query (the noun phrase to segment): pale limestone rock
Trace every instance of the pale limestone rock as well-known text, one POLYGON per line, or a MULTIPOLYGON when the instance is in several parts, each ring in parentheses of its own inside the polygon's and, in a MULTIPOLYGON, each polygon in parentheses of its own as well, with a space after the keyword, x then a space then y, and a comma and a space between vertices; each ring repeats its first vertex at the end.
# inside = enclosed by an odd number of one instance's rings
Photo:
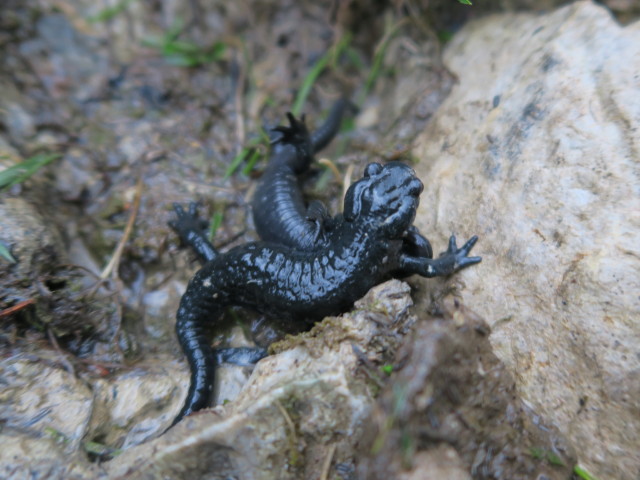
POLYGON ((426 186, 416 224, 431 236, 437 253, 452 231, 463 240, 475 233, 481 238, 473 253, 483 256, 483 263, 467 270, 456 278, 466 284, 465 302, 492 323, 491 343, 514 373, 523 396, 540 413, 557 424, 579 453, 581 464, 601 478, 638 479, 640 467, 640 151, 640 22, 621 28, 605 9, 588 2, 579 2, 543 16, 527 14, 494 16, 470 24, 457 34, 445 52, 445 63, 460 78, 413 152, 422 160, 417 169, 426 186))
POLYGON ((413 318, 407 311, 411 304, 409 285, 397 280, 392 280, 373 289, 356 304, 354 312, 340 317, 327 319, 309 331, 274 347, 278 353, 262 360, 257 366, 248 383, 233 402, 189 416, 160 438, 128 450, 106 465, 110 478, 202 478, 214 472, 221 477, 229 475, 244 479, 283 479, 316 478, 318 470, 328 456, 334 464, 352 459, 363 428, 375 400, 366 376, 358 371, 362 355, 371 358, 394 349, 402 337, 395 332, 406 331, 413 318))
MULTIPOLYGON (((9 433, 15 433, 27 430, 35 437, 50 437, 56 440, 65 440, 59 442, 61 446, 60 450, 68 454, 77 450, 87 430, 91 415, 92 397, 90 390, 70 373, 54 366, 45 365, 43 361, 36 361, 26 356, 15 355, 3 358, 0 364, 0 376, 4 382, 0 394, 0 418, 4 419, 9 433)), ((3 437, 2 442, 7 441, 3 437)))

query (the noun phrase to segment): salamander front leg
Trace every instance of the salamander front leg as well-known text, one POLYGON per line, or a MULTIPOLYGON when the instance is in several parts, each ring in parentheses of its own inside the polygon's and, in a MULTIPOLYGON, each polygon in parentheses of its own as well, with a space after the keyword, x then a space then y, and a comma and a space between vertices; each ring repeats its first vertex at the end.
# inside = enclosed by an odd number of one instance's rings
POLYGON ((403 237, 402 253, 415 257, 433 258, 433 253, 431 245, 427 238, 422 235, 416 227, 413 225, 407 229, 407 231, 403 237))
POLYGON ((461 270, 467 267, 481 262, 481 257, 468 257, 469 253, 479 238, 476 236, 471 237, 461 248, 457 247, 455 235, 452 235, 449 240, 449 245, 447 251, 441 253, 437 259, 413 256, 402 253, 400 257, 400 270, 408 275, 411 274, 418 274, 427 278, 439 276, 446 276, 461 270))
MULTIPOLYGON (((416 227, 412 225, 406 231, 402 238, 402 246, 400 254, 402 263, 403 258, 424 258, 431 259, 433 256, 432 248, 427 238, 422 235, 416 227)), ((393 272, 393 276, 397 278, 407 277, 415 273, 414 269, 407 270, 400 268, 393 272)), ((406 262, 411 263, 411 261, 406 262)))
POLYGON ((195 202, 190 202, 187 213, 179 203, 174 203, 173 207, 178 219, 168 222, 169 226, 177 233, 183 244, 190 246, 198 256, 199 260, 203 263, 209 262, 219 255, 205 235, 205 230, 208 225, 207 221, 199 217, 198 212, 198 204, 195 202))

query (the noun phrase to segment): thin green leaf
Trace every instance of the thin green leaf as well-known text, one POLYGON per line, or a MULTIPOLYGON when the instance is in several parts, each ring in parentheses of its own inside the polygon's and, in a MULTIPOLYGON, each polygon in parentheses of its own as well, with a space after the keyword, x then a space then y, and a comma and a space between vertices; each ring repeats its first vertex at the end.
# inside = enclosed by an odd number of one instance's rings
POLYGON ((545 453, 544 449, 536 447, 532 447, 529 452, 532 457, 536 459, 542 459, 545 457, 545 453))
POLYGON ((119 14, 125 10, 126 8, 133 0, 121 0, 113 6, 105 8, 101 10, 95 15, 88 18, 89 23, 95 23, 108 21, 112 19, 119 14))
POLYGON ((12 263, 16 263, 15 259, 11 254, 7 247, 1 242, 0 243, 0 256, 8 261, 8 262, 12 263))
POLYGON ((169 64, 182 67, 195 67, 210 63, 220 59, 223 55, 226 49, 226 44, 220 41, 206 47, 201 46, 187 40, 178 40, 183 28, 182 22, 178 21, 162 36, 149 36, 141 40, 142 45, 159 51, 159 52, 169 64))
POLYGON ((112 456, 116 456, 123 452, 121 450, 112 448, 97 442, 87 441, 82 443, 85 451, 86 452, 95 455, 99 457, 112 456))
POLYGON ((247 142, 247 146, 245 147, 236 155, 227 168, 224 175, 223 180, 227 180, 239 167, 246 158, 251 154, 248 161, 252 162, 251 161, 257 150, 259 156, 259 151, 255 147, 259 145, 263 141, 266 136, 268 142, 268 137, 261 128, 260 132, 261 136, 252 138, 247 142))
POLYGON ((146 47, 157 49, 163 49, 164 44, 165 42, 164 37, 160 37, 156 35, 150 35, 141 39, 141 44, 146 47))
POLYGON ((547 460, 551 465, 563 467, 565 464, 561 457, 556 454, 550 451, 547 455, 547 460))
POLYGON ((208 236, 209 240, 212 240, 217 232, 223 221, 223 214, 222 210, 216 210, 212 216, 209 227, 208 236))
POLYGON ((472 5, 472 2, 469 0, 458 0, 459 3, 466 5, 472 5))
POLYGON ((57 442, 64 443, 69 443, 69 438, 64 434, 58 430, 48 426, 44 428, 44 432, 51 437, 57 442))
POLYGON ((364 62, 359 54, 355 49, 351 47, 347 47, 344 51, 345 56, 353 65, 356 69, 360 70, 364 70, 366 67, 364 62))
POLYGON ((191 55, 196 54, 202 52, 203 48, 193 43, 188 41, 173 40, 165 42, 163 46, 164 48, 163 52, 165 55, 178 54, 191 55))
POLYGON ((224 175, 223 180, 226 180, 231 177, 241 164, 248 154, 250 150, 249 148, 245 147, 236 155, 230 164, 227 168, 224 175))
POLYGON ((580 478, 584 480, 599 480, 594 476, 590 473, 581 467, 577 465, 576 465, 573 470, 574 474, 578 476, 580 478))
POLYGON ((366 79, 364 88, 359 98, 359 103, 360 105, 369 94, 373 86, 381 74, 382 67, 385 54, 390 43, 404 23, 402 21, 395 24, 385 35, 383 43, 376 49, 371 70, 366 79))
POLYGON ((345 34, 335 46, 330 49, 319 59, 306 76, 295 100, 292 109, 292 113, 297 116, 299 115, 310 92, 316 80, 332 60, 337 59, 350 42, 350 36, 345 34))
POLYGON ((42 167, 56 159, 60 158, 61 154, 38 154, 29 158, 18 164, 12 166, 0 172, 0 191, 22 182, 30 177, 42 167))
POLYGON ((256 149, 255 149, 249 158, 247 165, 243 168, 242 173, 245 175, 249 175, 255 166, 255 165, 260 158, 261 154, 260 150, 256 149))

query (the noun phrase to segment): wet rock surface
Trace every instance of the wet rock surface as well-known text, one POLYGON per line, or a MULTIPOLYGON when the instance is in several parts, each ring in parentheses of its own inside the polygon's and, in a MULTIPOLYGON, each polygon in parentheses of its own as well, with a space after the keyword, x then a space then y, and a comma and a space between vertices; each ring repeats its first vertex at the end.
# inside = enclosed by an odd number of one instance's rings
POLYGON ((460 304, 451 295, 439 301, 436 315, 422 319, 417 323, 413 337, 399 353, 396 363, 400 367, 391 387, 381 396, 378 408, 372 416, 375 427, 363 436, 363 446, 370 457, 361 461, 358 469, 360 478, 375 479, 402 478, 463 478, 486 479, 494 478, 525 479, 538 478, 565 479, 570 477, 576 455, 556 429, 546 424, 527 407, 518 395, 514 379, 505 366, 495 355, 489 341, 490 330, 484 320, 460 304))
POLYGON ((492 17, 470 24, 457 35, 445 52, 445 63, 460 79, 421 139, 422 147, 413 152, 423 159, 417 169, 420 177, 428 180, 416 223, 424 231, 438 231, 442 245, 450 232, 479 235, 478 254, 484 255, 481 267, 463 272, 464 301, 487 319, 492 329, 491 342, 516 379, 518 392, 541 416, 558 425, 577 451, 580 463, 599 478, 637 479, 640 469, 640 409, 640 296, 640 231, 639 116, 640 22, 620 28, 606 10, 589 2, 580 2, 544 16, 521 15, 492 17))
POLYGON ((394 279, 375 288, 355 305, 355 312, 336 318, 326 319, 307 333, 274 346, 275 354, 261 361, 238 397, 228 404, 199 412, 185 419, 160 438, 124 453, 107 465, 109 475, 116 478, 136 478, 188 476, 192 478, 203 478, 214 472, 214 478, 226 478, 232 474, 244 479, 299 478, 317 478, 328 456, 331 464, 354 464, 355 450, 375 399, 373 394, 379 387, 375 381, 382 373, 376 367, 369 372, 369 365, 381 364, 398 346, 402 338, 401 332, 406 332, 416 319, 408 313, 411 302, 409 286, 394 279))

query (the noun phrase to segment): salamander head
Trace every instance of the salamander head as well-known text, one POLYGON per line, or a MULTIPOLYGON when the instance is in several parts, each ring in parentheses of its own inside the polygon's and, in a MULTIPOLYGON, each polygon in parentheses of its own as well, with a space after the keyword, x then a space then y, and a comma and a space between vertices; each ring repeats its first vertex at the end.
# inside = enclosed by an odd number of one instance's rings
POLYGON ((390 238, 399 238, 413 222, 419 202, 419 196, 423 189, 423 184, 415 175, 414 170, 404 164, 396 162, 392 162, 384 165, 372 163, 366 167, 364 177, 352 185, 346 194, 344 206, 344 219, 349 222, 365 222, 375 229, 380 231, 390 238))

